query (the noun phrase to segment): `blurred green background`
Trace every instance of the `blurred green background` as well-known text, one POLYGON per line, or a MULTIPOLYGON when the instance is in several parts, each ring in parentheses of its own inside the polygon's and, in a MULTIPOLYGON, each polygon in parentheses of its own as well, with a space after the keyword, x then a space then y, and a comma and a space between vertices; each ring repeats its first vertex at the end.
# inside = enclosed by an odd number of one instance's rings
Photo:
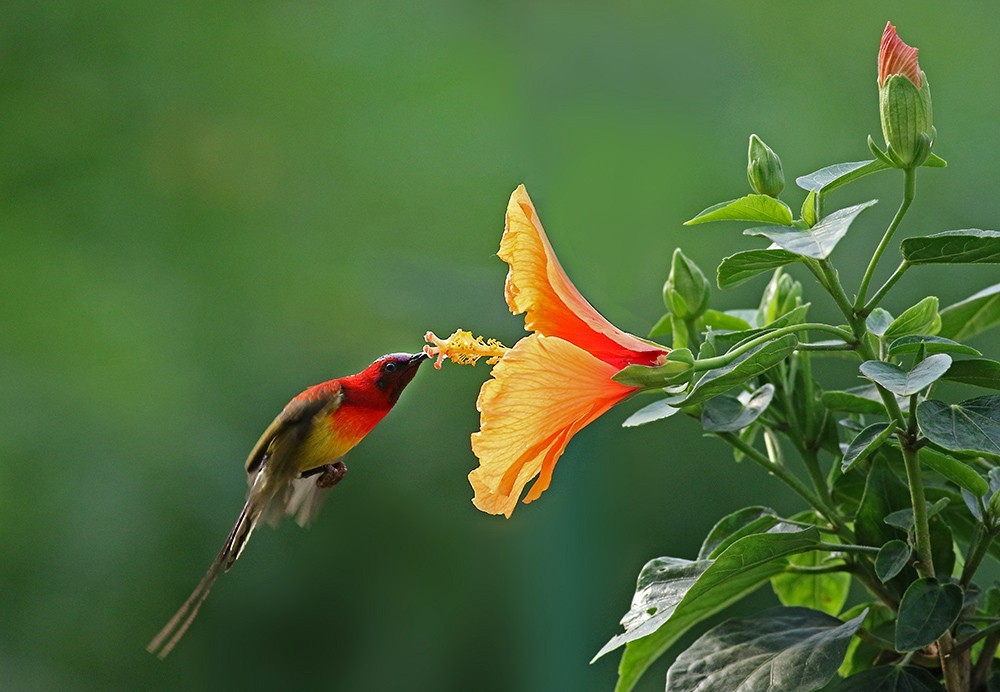
MULTIPOLYGON (((919 175, 917 200, 902 233, 998 224, 1000 14, 990 2, 691 3, 244 2, 240 3, 5 2, 0 32, 0 687, 11 690, 273 688, 357 690, 603 690, 614 682, 617 657, 587 661, 618 628, 643 562, 661 554, 691 557, 718 516, 750 503, 797 509, 783 487, 732 457, 688 420, 624 431, 618 426, 636 402, 617 408, 574 439, 543 499, 506 520, 475 511, 465 476, 475 464, 467 438, 479 421, 473 403, 487 368, 424 368, 393 413, 349 458, 350 472, 310 531, 260 529, 236 570, 222 578, 185 641, 165 663, 142 648, 197 582, 239 512, 245 490, 242 461, 261 431, 292 394, 313 383, 360 369, 382 352, 419 349, 423 332, 467 328, 513 343, 523 332, 502 301, 504 266, 495 256, 507 196, 525 181, 568 272, 588 298, 619 326, 642 335, 661 314, 660 290, 672 248, 680 245, 708 271, 734 250, 759 246, 736 226, 681 228, 680 223, 711 203, 745 194, 746 137, 755 131, 783 157, 793 208, 803 199, 790 181, 825 164, 868 157, 864 137, 878 133, 874 57, 887 18, 918 48, 933 89, 940 153, 952 167, 919 175)), ((833 197, 835 205, 881 197, 834 255, 850 285, 897 203, 901 181, 885 173, 833 197)), ((887 307, 897 310, 930 291, 949 303, 997 280, 994 268, 964 270, 961 282, 933 270, 910 273, 887 307)), ((763 280, 714 296, 715 308, 755 305, 763 280)), ((664 660, 644 680, 645 690, 663 689, 664 660)), ((834 318, 830 302, 818 298, 814 314, 834 318)))

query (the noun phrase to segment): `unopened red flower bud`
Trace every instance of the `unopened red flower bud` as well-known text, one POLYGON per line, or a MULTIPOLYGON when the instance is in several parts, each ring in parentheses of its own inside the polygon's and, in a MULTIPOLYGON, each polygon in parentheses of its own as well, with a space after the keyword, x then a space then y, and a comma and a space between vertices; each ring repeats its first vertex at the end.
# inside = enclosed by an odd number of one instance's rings
POLYGON ((888 157, 901 168, 911 168, 921 165, 930 154, 936 134, 933 124, 931 99, 928 80, 918 64, 917 57, 918 50, 904 43, 898 36, 895 27, 888 22, 882 38, 878 59, 879 104, 882 130, 888 150, 888 157))

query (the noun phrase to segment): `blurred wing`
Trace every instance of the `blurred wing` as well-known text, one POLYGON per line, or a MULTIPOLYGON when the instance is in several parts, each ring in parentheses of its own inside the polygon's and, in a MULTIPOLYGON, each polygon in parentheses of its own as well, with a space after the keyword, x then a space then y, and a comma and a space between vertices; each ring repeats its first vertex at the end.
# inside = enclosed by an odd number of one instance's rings
POLYGON ((288 481, 285 486, 283 494, 272 503, 265 518, 271 526, 276 526, 285 516, 294 516, 296 523, 303 528, 310 525, 316 517, 326 497, 333 488, 329 487, 323 488, 317 486, 316 476, 309 476, 304 478, 294 478, 288 481))
POLYGON ((269 449, 275 438, 295 425, 308 421, 319 413, 329 414, 336 410, 343 400, 343 392, 338 388, 334 393, 328 396, 301 400, 293 399, 272 422, 263 433, 248 456, 245 466, 251 482, 254 476, 260 469, 268 455, 269 449))

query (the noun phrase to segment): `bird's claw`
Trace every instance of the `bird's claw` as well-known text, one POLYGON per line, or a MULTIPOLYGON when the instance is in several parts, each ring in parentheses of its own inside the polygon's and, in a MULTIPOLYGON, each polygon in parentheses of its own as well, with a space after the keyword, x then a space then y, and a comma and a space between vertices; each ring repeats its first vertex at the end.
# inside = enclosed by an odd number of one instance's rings
POLYGON ((333 463, 324 465, 315 469, 310 473, 303 475, 317 475, 315 486, 322 489, 331 488, 338 484, 344 477, 347 472, 347 467, 341 460, 333 463))

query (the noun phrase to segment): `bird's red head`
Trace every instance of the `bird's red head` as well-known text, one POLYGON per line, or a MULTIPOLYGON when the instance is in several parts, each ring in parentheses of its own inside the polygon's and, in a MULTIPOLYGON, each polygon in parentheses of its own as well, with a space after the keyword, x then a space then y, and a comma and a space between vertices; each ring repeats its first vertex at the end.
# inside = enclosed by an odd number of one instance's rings
POLYGON ((388 354, 377 359, 363 371, 355 375, 341 379, 346 399, 354 404, 391 407, 395 404, 403 390, 414 377, 419 366, 428 356, 422 352, 417 354, 401 353, 388 354))

